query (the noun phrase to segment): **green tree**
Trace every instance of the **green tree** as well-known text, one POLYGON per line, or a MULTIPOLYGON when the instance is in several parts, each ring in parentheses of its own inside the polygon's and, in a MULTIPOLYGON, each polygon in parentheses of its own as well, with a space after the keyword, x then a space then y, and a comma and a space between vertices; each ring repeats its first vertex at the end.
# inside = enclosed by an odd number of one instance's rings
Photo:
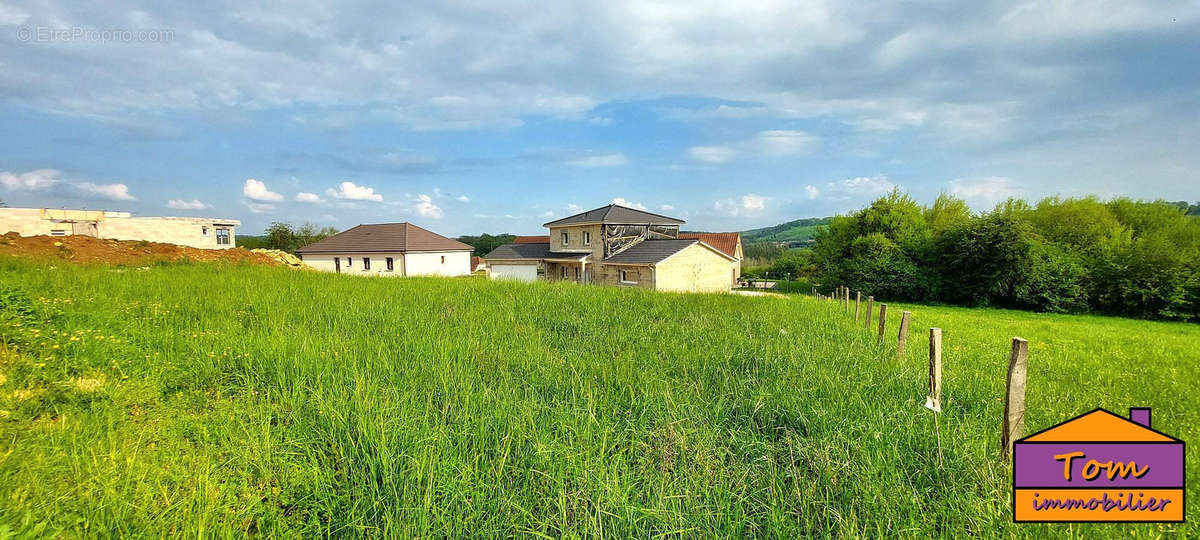
POLYGON ((296 234, 291 224, 284 222, 272 222, 265 232, 265 248, 288 251, 295 249, 296 239, 296 234))
POLYGON ((828 226, 818 230, 813 249, 813 260, 818 269, 821 282, 826 289, 840 284, 900 299, 923 299, 928 297, 933 285, 930 274, 924 270, 932 236, 932 230, 925 218, 925 210, 909 196, 895 189, 887 195, 876 200, 869 206, 849 216, 835 217, 828 226))
POLYGON ((972 214, 965 201, 956 197, 942 193, 937 198, 932 206, 925 210, 924 215, 926 221, 935 236, 947 230, 965 223, 971 219, 972 214))
POLYGON ((516 236, 506 233, 497 235, 485 234, 487 233, 476 236, 461 236, 456 239, 473 247, 473 255, 478 256, 483 256, 499 246, 513 242, 516 236))

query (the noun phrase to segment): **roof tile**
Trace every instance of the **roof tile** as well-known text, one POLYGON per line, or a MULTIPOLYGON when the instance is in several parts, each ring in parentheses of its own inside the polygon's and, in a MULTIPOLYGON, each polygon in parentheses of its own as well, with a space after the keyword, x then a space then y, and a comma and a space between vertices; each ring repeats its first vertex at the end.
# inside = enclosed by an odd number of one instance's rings
POLYGON ((685 223, 685 221, 640 210, 613 204, 609 205, 546 223, 542 226, 554 226, 598 222, 619 224, 679 225, 685 223))
POLYGON ((679 233, 679 239, 688 239, 699 240, 721 251, 731 257, 738 258, 736 246, 740 243, 740 233, 734 232, 729 232, 725 233, 679 233))
POLYGON ((379 224, 362 224, 299 249, 297 253, 364 252, 400 252, 473 250, 472 246, 443 236, 406 222, 379 224))

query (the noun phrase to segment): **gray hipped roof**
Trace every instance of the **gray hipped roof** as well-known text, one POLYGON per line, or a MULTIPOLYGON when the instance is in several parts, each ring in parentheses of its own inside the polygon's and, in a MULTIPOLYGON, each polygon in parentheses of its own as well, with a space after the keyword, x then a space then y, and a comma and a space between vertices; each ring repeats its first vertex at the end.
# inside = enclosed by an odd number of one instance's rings
POLYGON ((605 259, 603 263, 622 264, 655 264, 694 244, 699 242, 694 240, 645 240, 624 251, 605 259))
POLYGON ((363 224, 298 249, 298 253, 393 252, 446 251, 468 251, 473 250, 472 246, 437 234, 406 222, 381 224, 363 224))
POLYGON ((640 225, 680 225, 686 221, 613 204, 609 205, 546 223, 542 226, 558 226, 563 225, 599 222, 617 224, 640 225))
POLYGON ((565 259, 574 260, 583 259, 591 254, 586 252, 551 252, 549 243, 525 243, 523 244, 508 244, 499 246, 483 257, 489 260, 520 260, 565 259))
POLYGON ((522 244, 508 244, 499 246, 484 256, 484 259, 492 260, 495 259, 512 260, 525 259, 541 259, 546 257, 550 252, 550 243, 524 243, 522 244))

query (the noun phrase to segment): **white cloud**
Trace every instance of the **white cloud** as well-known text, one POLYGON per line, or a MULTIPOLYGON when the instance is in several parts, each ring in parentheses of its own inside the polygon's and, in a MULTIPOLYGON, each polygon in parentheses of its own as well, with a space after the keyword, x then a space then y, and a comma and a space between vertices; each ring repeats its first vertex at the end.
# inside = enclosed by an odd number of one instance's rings
POLYGON ((0 184, 9 190, 24 190, 35 191, 48 188, 59 181, 61 175, 60 171, 53 169, 38 169, 22 173, 0 172, 0 184))
POLYGON ((760 132, 756 135, 755 140, 760 152, 766 155, 774 156, 795 155, 809 152, 818 142, 818 138, 802 131, 790 130, 770 130, 760 132))
POLYGON ((352 200, 382 202, 383 198, 381 194, 375 193, 374 189, 369 187, 356 185, 348 181, 343 181, 338 185, 338 189, 328 189, 326 193, 332 197, 345 200, 352 200))
POLYGON ((627 164, 627 158, 621 153, 615 153, 611 154, 606 154, 586 156, 568 160, 565 164, 576 167, 588 168, 603 167, 622 166, 627 164))
POLYGON ((620 197, 612 198, 612 203, 617 205, 636 209, 641 210, 647 210, 646 206, 639 202, 632 202, 620 197))
POLYGON ((751 193, 744 195, 738 199, 729 199, 719 200, 714 203, 714 209, 718 212, 730 216, 736 217, 761 215, 764 211, 769 197, 759 195, 751 193))
POLYGON ((251 178, 245 180, 243 188, 243 195, 247 198, 255 201, 270 202, 282 201, 285 198, 281 194, 270 191, 264 183, 255 179, 251 178))
POLYGON ((812 185, 808 185, 804 187, 807 198, 811 200, 815 199, 819 196, 820 192, 818 188, 812 185))
POLYGON ((272 212, 276 210, 276 206, 274 204, 266 203, 260 203, 244 199, 240 202, 245 206, 253 213, 260 214, 272 212))
POLYGON ((416 203, 414 210, 421 216, 433 219, 439 219, 443 217, 443 213, 442 209, 434 204, 431 197, 426 194, 419 194, 416 198, 416 203))
POLYGON ((182 199, 172 199, 167 202, 167 207, 172 209, 187 210, 202 210, 211 208, 211 206, 197 199, 190 200, 190 201, 182 199))
POLYGON ((742 208, 747 211, 760 211, 764 208, 767 197, 754 194, 747 194, 742 197, 742 208))
POLYGON ((567 203, 566 207, 568 211, 574 213, 578 213, 582 211, 582 207, 577 204, 571 203, 567 203))
POLYGON ((311 203, 320 203, 324 201, 320 196, 314 193, 308 192, 298 192, 295 196, 294 200, 298 202, 311 203))
POLYGON ((458 201, 466 203, 470 201, 469 197, 465 195, 461 195, 456 198, 458 201))
POLYGON ((129 193, 129 187, 123 183, 99 184, 91 182, 65 182, 61 180, 62 173, 55 169, 46 168, 21 173, 0 172, 0 185, 11 191, 39 191, 58 186, 63 195, 73 197, 97 198, 118 201, 130 201, 137 199, 129 193))
POLYGON ((128 201, 137 200, 129 192, 128 187, 124 184, 119 183, 109 184, 97 184, 90 182, 75 183, 75 187, 82 195, 117 201, 128 201))
POLYGON ((555 213, 552 211, 547 211, 542 214, 543 219, 544 218, 549 218, 554 217, 555 213))
POLYGON ((658 208, 663 211, 672 211, 676 208, 672 205, 666 204, 658 206, 660 207, 658 208))
POLYGON ((949 182, 951 194, 964 200, 971 206, 978 209, 990 209, 1000 202, 1012 197, 1020 196, 1024 191, 1010 178, 995 176, 970 179, 956 179, 949 182))
POLYGON ((806 132, 795 130, 764 130, 756 133, 753 137, 719 146, 695 146, 688 149, 689 156, 694 160, 707 163, 727 163, 740 154, 768 156, 787 156, 808 153, 818 144, 819 138, 806 132))
POLYGON ((694 160, 710 163, 724 163, 729 161, 736 155, 736 151, 731 148, 719 146, 695 146, 689 148, 687 152, 694 160))
POLYGON ((878 195, 886 193, 892 190, 895 186, 886 175, 877 175, 872 177, 859 177, 843 180, 839 185, 834 185, 849 194, 856 195, 878 195))

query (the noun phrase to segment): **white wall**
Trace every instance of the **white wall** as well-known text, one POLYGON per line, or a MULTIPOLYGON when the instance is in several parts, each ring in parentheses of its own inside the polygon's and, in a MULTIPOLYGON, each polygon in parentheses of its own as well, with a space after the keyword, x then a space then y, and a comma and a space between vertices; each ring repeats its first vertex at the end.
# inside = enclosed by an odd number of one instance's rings
POLYGON ((303 254, 303 262, 314 269, 330 272, 336 272, 334 257, 341 258, 341 273, 350 275, 381 276, 389 277, 430 275, 441 276, 458 276, 470 274, 470 251, 449 251, 445 252, 387 253, 339 253, 317 254, 309 253, 303 254), (394 258, 394 270, 390 273, 386 268, 386 257, 394 258), (368 272, 364 270, 363 257, 371 258, 371 268, 368 272), (346 258, 352 258, 351 264, 347 265, 346 258))
POLYGON ((470 261, 471 251, 443 251, 441 252, 411 252, 405 254, 405 273, 409 276, 433 275, 442 276, 459 276, 471 274, 470 261))
POLYGON ((537 264, 517 264, 489 263, 489 276, 493 279, 511 279, 521 281, 537 281, 537 264))
POLYGON ((164 217, 139 217, 129 218, 105 219, 99 223, 99 237, 120 240, 142 240, 154 242, 162 242, 207 249, 230 249, 236 246, 236 240, 233 223, 211 219, 164 217), (229 242, 225 244, 217 244, 217 229, 225 229, 229 231, 229 242))
POLYGON ((731 269, 730 260, 715 250, 696 243, 672 255, 655 265, 655 289, 661 291, 684 292, 728 292, 731 287, 731 269))
POLYGON ((401 253, 339 253, 335 254, 303 254, 303 262, 308 266, 321 271, 336 272, 335 257, 341 258, 341 273, 351 275, 396 277, 403 276, 403 258, 401 253), (371 271, 364 271, 363 257, 371 258, 371 271), (386 270, 386 257, 392 257, 394 270, 390 272, 386 270), (353 259, 351 263, 347 265, 347 258, 353 259))

